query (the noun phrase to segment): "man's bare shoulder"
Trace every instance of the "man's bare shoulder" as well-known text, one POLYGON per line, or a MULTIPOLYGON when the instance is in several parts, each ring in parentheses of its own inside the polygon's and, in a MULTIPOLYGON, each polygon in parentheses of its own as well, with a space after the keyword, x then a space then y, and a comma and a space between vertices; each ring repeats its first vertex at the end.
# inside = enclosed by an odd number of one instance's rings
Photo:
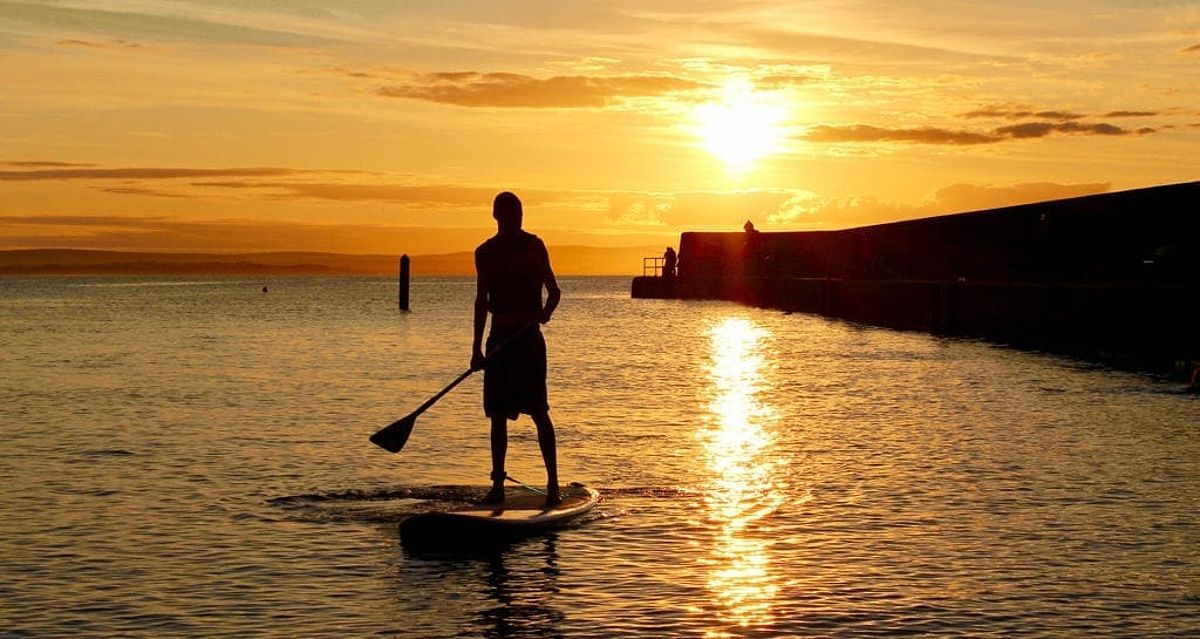
POLYGON ((498 236, 492 236, 476 247, 474 252, 476 256, 485 255, 493 250, 498 236))

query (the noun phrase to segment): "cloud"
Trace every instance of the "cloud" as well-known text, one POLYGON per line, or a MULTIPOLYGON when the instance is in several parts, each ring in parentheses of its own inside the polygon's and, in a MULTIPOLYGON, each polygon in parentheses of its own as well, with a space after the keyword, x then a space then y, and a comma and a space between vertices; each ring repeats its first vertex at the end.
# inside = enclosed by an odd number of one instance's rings
POLYGON ((1155 111, 1116 110, 1106 113, 1101 117, 1148 117, 1162 115, 1159 111, 1155 111))
MULTIPOLYGON (((314 33, 306 33, 302 29, 288 30, 276 26, 280 21, 277 14, 273 22, 261 19, 271 27, 260 27, 215 20, 221 13, 197 7, 193 16, 181 15, 189 7, 179 6, 171 7, 161 3, 149 3, 145 11, 119 11, 77 7, 58 4, 41 4, 17 2, 0 2, 0 20, 32 26, 37 29, 98 34, 124 38, 133 37, 166 41, 249 45, 279 47, 311 47, 337 43, 339 40, 314 33), (161 5, 162 13, 153 11, 154 5, 161 5)), ((226 16, 238 15, 227 11, 226 16)))
POLYGON ((935 214, 986 209, 1036 202, 1068 198, 1107 192, 1111 189, 1111 184, 1107 182, 1066 184, 1043 182, 1036 183, 1022 183, 1005 186, 979 185, 963 183, 951 185, 938 190, 922 208, 927 214, 935 214))
POLYGON ((738 29, 725 25, 721 31, 731 44, 756 46, 781 59, 813 59, 850 61, 875 60, 929 62, 993 60, 1005 57, 996 55, 982 55, 977 53, 953 48, 917 45, 880 39, 849 37, 822 33, 753 27, 738 29))
POLYGON ((823 76, 813 73, 773 73, 754 77, 754 86, 759 89, 769 89, 784 88, 809 84, 823 80, 823 76))
POLYGON ((1179 53, 1183 54, 1200 52, 1200 44, 1196 44, 1180 49, 1179 53))
POLYGON ((649 97, 706 89, 708 84, 673 76, 644 74, 612 76, 559 76, 540 78, 511 73, 483 73, 466 71, 414 74, 409 80, 377 88, 376 94, 387 97, 412 99, 468 107, 552 108, 598 108, 608 106, 620 98, 649 97))
POLYGON ((141 49, 146 48, 144 45, 120 39, 104 42, 75 39, 58 40, 57 44, 64 46, 70 46, 97 49, 141 49))
POLYGON ((50 164, 40 163, 32 166, 82 167, 78 168, 44 168, 20 171, 0 171, 0 181, 26 181, 92 179, 157 179, 223 177, 269 177, 290 176, 346 171, 329 171, 309 170, 275 167, 194 168, 168 168, 146 167, 123 168, 81 168, 90 165, 79 165, 68 163, 58 163, 50 164))
POLYGON ((1044 182, 995 186, 960 183, 941 188, 922 201, 915 203, 898 203, 871 197, 825 198, 801 194, 783 203, 770 221, 783 223, 793 228, 844 228, 932 216, 988 209, 1102 193, 1110 190, 1110 183, 1091 183, 1065 184, 1044 182))
POLYGON ((808 192, 788 189, 753 189, 751 190, 722 192, 694 191, 670 193, 636 192, 609 192, 605 194, 607 202, 606 217, 610 224, 623 227, 671 227, 692 230, 712 229, 723 230, 738 230, 748 218, 761 222, 776 214, 783 204, 797 195, 808 192))
POLYGON ((820 125, 812 127, 803 137, 812 142, 906 142, 914 143, 951 145, 973 145, 1000 142, 1002 137, 989 134, 969 131, 959 131, 929 127, 921 128, 885 128, 862 124, 841 126, 835 125, 820 125))
POLYGON ((99 165, 92 163, 79 163, 55 161, 26 160, 28 161, 16 161, 0 162, 0 164, 25 168, 38 168, 55 167, 59 168, 74 167, 95 167, 99 165))
MULTIPOLYGON (((1107 192, 1109 183, 1060 184, 1054 183, 1028 183, 1008 185, 954 184, 938 190, 923 201, 912 203, 891 202, 872 197, 824 198, 798 189, 768 189, 722 192, 522 192, 523 199, 536 211, 536 231, 549 242, 612 246, 630 242, 632 237, 654 244, 680 230, 738 230, 748 218, 764 231, 841 228, 1107 192), (576 222, 594 214, 591 228, 580 228, 576 222)), ((329 251, 347 253, 428 253, 468 250, 495 231, 485 210, 496 189, 482 189, 471 195, 471 187, 421 187, 430 189, 420 201, 413 199, 421 210, 467 199, 473 211, 463 216, 448 216, 440 208, 432 217, 437 223, 419 224, 406 211, 403 225, 339 223, 331 225, 257 219, 195 220, 155 217, 41 215, 0 216, 0 248, 87 248, 146 251, 329 251), (486 191, 487 199, 474 199, 486 191)))
POLYGON ((922 128, 887 128, 864 124, 844 125, 819 125, 811 127, 801 138, 807 141, 822 143, 888 142, 964 146, 995 143, 1003 141, 1046 137, 1053 134, 1118 136, 1151 134, 1157 131, 1153 128, 1126 129, 1109 123, 1049 122, 1036 121, 998 127, 990 132, 983 132, 926 127, 922 128))
MULTIPOLYGON (((438 227, 408 223, 403 225, 339 223, 335 224, 315 224, 289 221, 252 219, 182 220, 163 217, 84 216, 0 216, 0 249, 41 249, 46 247, 146 252, 215 252, 220 253, 298 251, 330 252, 346 254, 427 255, 471 250, 482 241, 495 233, 495 225, 486 213, 462 225, 438 227)), ((535 230, 550 246, 552 254, 560 246, 625 247, 637 243, 661 246, 673 240, 672 234, 644 229, 637 232, 613 234, 591 229, 549 228, 540 226, 535 230)))
POLYGON ((192 196, 179 193, 168 192, 160 190, 138 187, 102 187, 95 190, 114 194, 152 196, 170 198, 191 198, 192 196))
MULTIPOLYGON (((494 196, 503 189, 486 187, 470 187, 451 185, 352 184, 348 183, 269 181, 202 181, 191 182, 191 186, 232 189, 248 189, 272 191, 269 196, 279 198, 309 198, 347 202, 376 201, 431 205, 476 206, 489 204, 494 196)), ((521 191, 521 197, 528 204, 541 201, 540 195, 545 192, 521 191)))
POLYGON ((1061 133, 1077 135, 1097 135, 1110 136, 1141 135, 1155 132, 1155 129, 1146 127, 1135 130, 1126 129, 1112 124, 1104 123, 1054 122, 1028 122, 1019 124, 999 127, 994 130, 996 134, 1017 139, 1038 138, 1045 137, 1054 133, 1061 133))
POLYGON ((0 216, 0 227, 7 232, 0 234, 0 248, 43 248, 47 247, 135 251, 200 252, 319 251, 325 252, 397 254, 403 252, 422 254, 431 252, 469 249, 494 232, 494 227, 464 228, 436 228, 355 224, 328 225, 242 219, 202 221, 173 220, 162 217, 76 216, 0 216))
POLYGON ((1034 117, 1049 120, 1060 120, 1065 121, 1083 119, 1086 115, 1062 110, 1050 110, 1034 111, 1027 109, 1015 109, 1004 107, 990 106, 960 114, 960 117, 971 119, 978 118, 1025 119, 1034 117))

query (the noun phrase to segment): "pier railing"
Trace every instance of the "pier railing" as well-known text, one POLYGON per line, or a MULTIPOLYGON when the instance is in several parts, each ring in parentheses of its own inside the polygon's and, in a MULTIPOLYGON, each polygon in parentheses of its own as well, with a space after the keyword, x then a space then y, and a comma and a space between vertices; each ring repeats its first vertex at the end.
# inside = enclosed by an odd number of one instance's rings
POLYGON ((665 266, 665 258, 661 257, 645 257, 643 260, 643 276, 654 277, 662 277, 665 266))

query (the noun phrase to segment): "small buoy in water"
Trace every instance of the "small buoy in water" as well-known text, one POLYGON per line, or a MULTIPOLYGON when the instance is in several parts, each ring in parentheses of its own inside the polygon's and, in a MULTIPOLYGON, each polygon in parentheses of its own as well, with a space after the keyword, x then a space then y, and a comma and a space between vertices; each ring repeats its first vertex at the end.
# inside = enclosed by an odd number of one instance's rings
POLYGON ((268 288, 265 284, 262 288, 262 292, 265 293, 269 292, 268 291, 268 288))

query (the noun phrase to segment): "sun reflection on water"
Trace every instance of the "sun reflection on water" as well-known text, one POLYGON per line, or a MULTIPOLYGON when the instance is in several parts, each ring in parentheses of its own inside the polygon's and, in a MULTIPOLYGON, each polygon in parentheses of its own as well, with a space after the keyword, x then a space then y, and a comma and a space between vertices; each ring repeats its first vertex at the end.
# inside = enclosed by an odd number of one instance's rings
MULTIPOLYGON (((771 568, 771 540, 757 524, 780 507, 784 492, 772 428, 776 419, 773 409, 759 398, 770 382, 768 349, 772 334, 747 318, 729 317, 710 328, 710 403, 701 435, 712 480, 705 498, 709 519, 718 529, 711 552, 704 560, 709 572, 707 583, 721 622, 739 626, 767 626, 774 622, 773 605, 779 593, 779 582, 771 568)), ((707 634, 715 638, 727 634, 720 628, 712 628, 707 634)))

